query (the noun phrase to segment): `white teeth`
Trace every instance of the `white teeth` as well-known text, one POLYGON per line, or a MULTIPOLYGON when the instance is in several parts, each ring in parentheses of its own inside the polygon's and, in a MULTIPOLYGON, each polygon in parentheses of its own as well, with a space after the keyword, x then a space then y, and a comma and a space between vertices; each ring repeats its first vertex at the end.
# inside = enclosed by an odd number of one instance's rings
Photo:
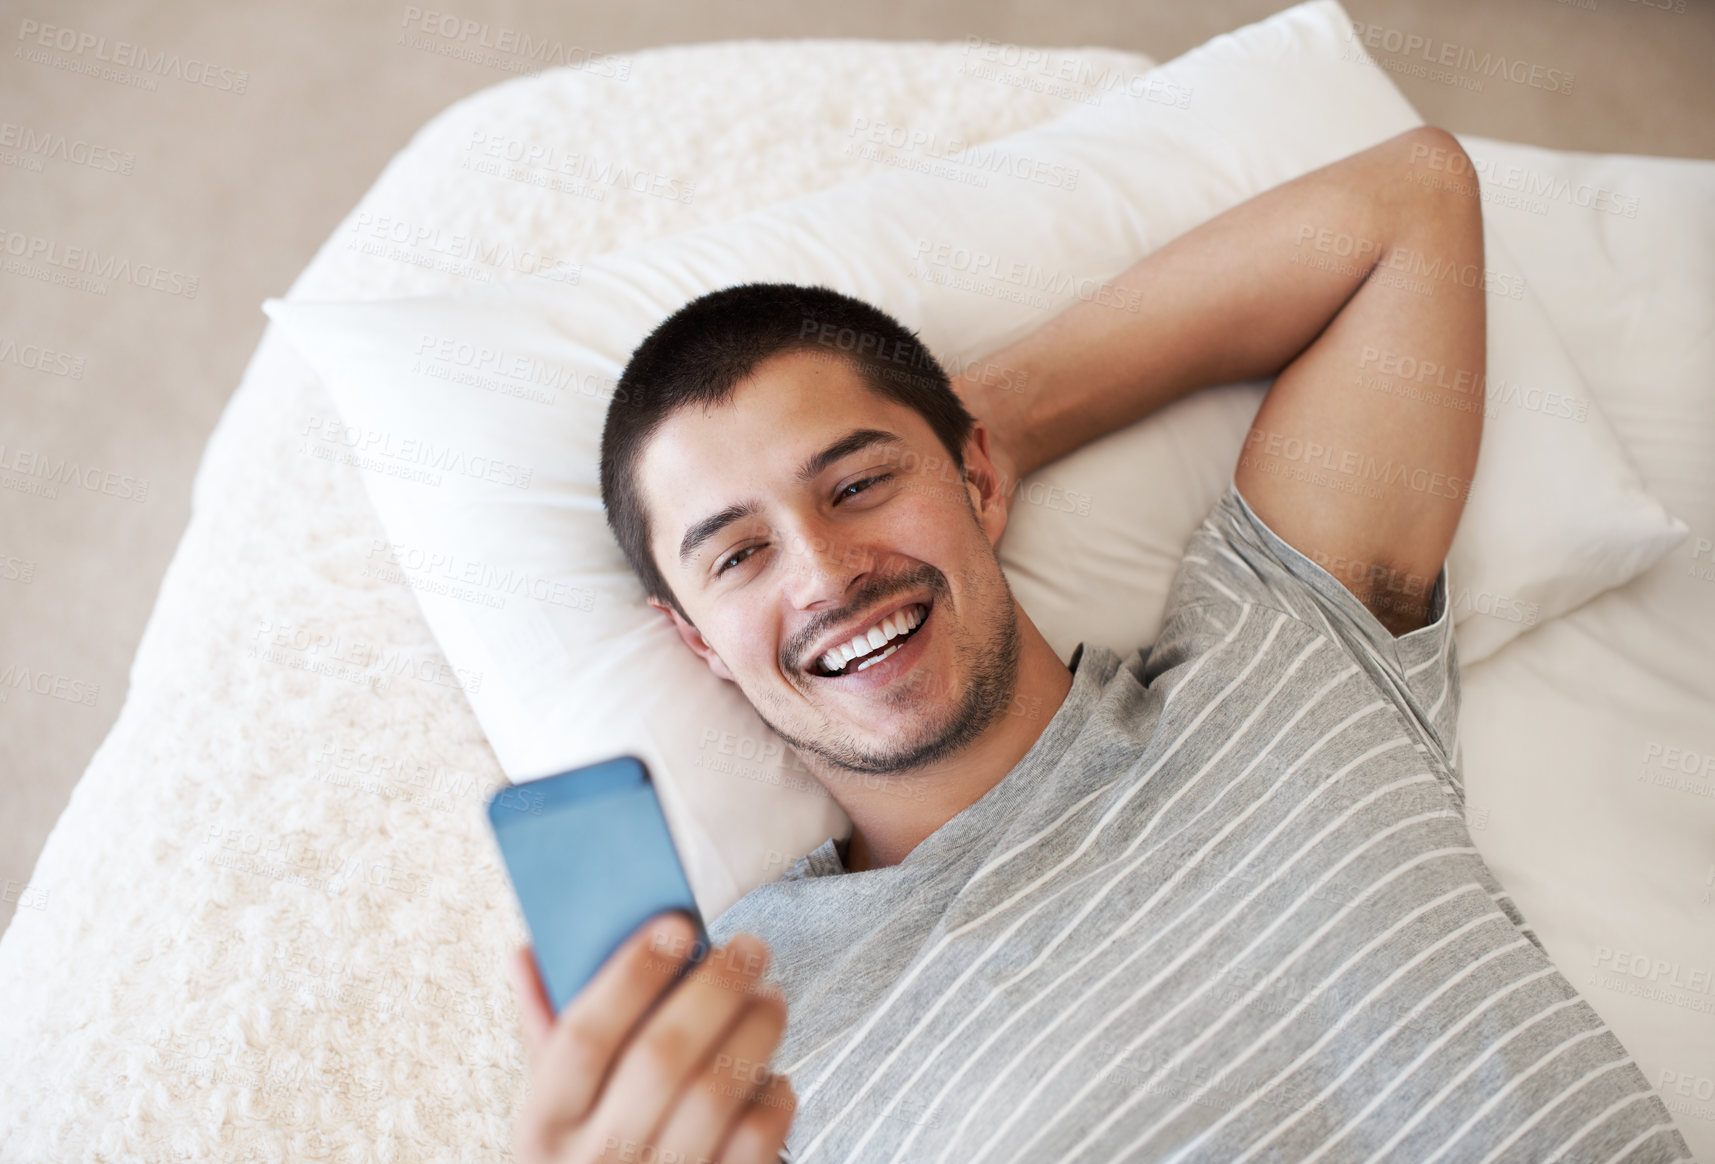
POLYGON ((890 646, 884 651, 872 658, 868 658, 858 665, 857 670, 860 671, 868 667, 885 659, 900 648, 900 644, 895 644, 890 646))
MULTIPOLYGON (((855 657, 868 654, 886 645, 890 640, 908 632, 918 625, 926 612, 914 605, 883 620, 875 626, 824 654, 819 661, 825 669, 831 672, 839 672, 855 657)), ((866 658, 858 670, 889 655, 896 646, 872 658, 866 658)))

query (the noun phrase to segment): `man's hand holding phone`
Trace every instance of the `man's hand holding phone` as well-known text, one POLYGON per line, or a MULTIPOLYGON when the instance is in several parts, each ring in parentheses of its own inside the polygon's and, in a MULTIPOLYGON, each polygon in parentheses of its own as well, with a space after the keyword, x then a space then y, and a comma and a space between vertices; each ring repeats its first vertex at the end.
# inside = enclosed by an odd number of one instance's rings
POLYGON ((529 1095, 515 1130, 514 1154, 527 1164, 775 1164, 797 1107, 789 1080, 767 1069, 786 1026, 787 1008, 778 986, 761 978, 771 954, 760 938, 740 933, 680 977, 699 937, 685 915, 671 912, 652 919, 625 941, 555 1019, 529 946, 520 947, 511 964, 532 1080, 529 1095))

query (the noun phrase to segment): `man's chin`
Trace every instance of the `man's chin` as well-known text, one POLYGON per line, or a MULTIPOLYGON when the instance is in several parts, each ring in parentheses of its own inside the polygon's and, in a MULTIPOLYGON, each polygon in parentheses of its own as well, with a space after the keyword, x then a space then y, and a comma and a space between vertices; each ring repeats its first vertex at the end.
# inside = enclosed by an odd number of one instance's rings
POLYGON ((994 720, 972 701, 942 701, 932 707, 916 707, 890 714, 881 709, 836 741, 820 740, 812 750, 832 769, 856 775, 928 774, 954 761, 975 742, 994 720))
POLYGON ((924 731, 922 710, 892 714, 883 711, 864 717, 863 722, 852 725, 830 720, 816 735, 802 735, 787 731, 762 716, 763 722, 806 760, 814 770, 836 779, 842 774, 869 776, 895 774, 922 767, 925 761, 946 751, 948 731, 924 731))

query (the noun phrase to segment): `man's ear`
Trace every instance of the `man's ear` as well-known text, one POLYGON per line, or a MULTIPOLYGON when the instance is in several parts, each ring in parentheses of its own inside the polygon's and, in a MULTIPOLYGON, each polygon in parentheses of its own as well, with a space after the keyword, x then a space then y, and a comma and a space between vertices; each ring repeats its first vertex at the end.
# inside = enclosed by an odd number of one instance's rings
POLYGON ((1018 482, 1011 478, 1012 463, 1005 451, 991 447, 989 431, 979 419, 974 424, 964 446, 965 482, 978 521, 993 544, 998 544, 1007 524, 1013 494, 1018 482))
POLYGON ((649 597, 645 600, 654 608, 667 616, 682 639, 691 650, 708 664, 711 670, 718 678, 729 681, 736 681, 719 656, 703 637, 698 629, 688 622, 671 606, 654 597, 649 597))

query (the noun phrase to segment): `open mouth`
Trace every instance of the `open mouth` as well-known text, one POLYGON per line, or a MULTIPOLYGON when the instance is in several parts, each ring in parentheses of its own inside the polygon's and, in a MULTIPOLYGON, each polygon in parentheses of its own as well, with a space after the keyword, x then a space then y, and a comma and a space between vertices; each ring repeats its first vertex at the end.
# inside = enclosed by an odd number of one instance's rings
POLYGON ((871 629, 878 633, 857 637, 816 658, 806 669, 812 675, 825 678, 841 677, 855 674, 886 659, 898 650, 921 629, 928 617, 932 603, 918 602, 905 607, 871 629))

